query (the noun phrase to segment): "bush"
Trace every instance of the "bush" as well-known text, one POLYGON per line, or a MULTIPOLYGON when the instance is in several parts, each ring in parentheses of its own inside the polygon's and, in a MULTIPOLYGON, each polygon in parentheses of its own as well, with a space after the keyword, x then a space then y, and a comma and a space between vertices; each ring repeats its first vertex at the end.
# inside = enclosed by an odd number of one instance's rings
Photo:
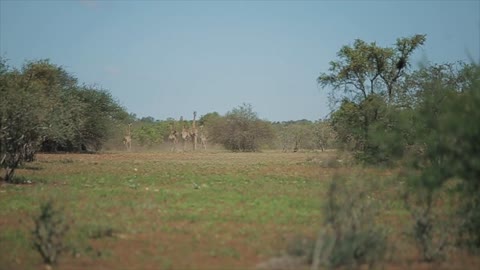
POLYGON ((215 119, 209 128, 209 132, 214 142, 222 145, 227 149, 232 151, 249 152, 259 151, 262 146, 271 143, 274 137, 273 130, 270 123, 259 119, 257 115, 252 109, 251 105, 245 104, 227 113, 225 117, 215 119))
POLYGON ((320 234, 316 244, 313 261, 314 261, 314 268, 318 267, 321 262, 328 267, 334 267, 345 266, 353 268, 359 267, 365 264, 371 267, 382 261, 386 255, 387 243, 387 230, 375 222, 382 209, 381 204, 374 196, 375 186, 368 184, 374 181, 358 181, 358 179, 348 179, 336 175, 330 184, 324 209, 325 214, 324 227, 324 231, 320 234))
MULTIPOLYGON (((480 248, 480 200, 478 194, 480 194, 480 158, 478 154, 480 150, 480 145, 477 140, 480 136, 480 111, 476 108, 480 107, 480 67, 476 65, 468 65, 452 75, 453 79, 449 80, 449 74, 444 71, 448 66, 435 66, 423 71, 426 78, 422 80, 418 96, 419 101, 413 118, 412 137, 421 151, 410 160, 409 168, 419 174, 410 177, 411 187, 410 193, 419 198, 424 207, 423 213, 413 215, 417 222, 416 232, 424 232, 418 238, 432 238, 429 231, 434 222, 431 217, 435 205, 432 204, 433 196, 445 188, 445 185, 455 179, 459 182, 456 189, 452 193, 460 198, 454 206, 456 212, 460 213, 461 226, 459 231, 460 241, 468 246, 476 248, 480 248)), ((433 260, 427 239, 426 243, 420 244, 425 251, 425 260, 433 260)), ((454 238, 453 232, 449 232, 449 238, 454 238)))
POLYGON ((435 206, 436 202, 440 199, 441 195, 440 190, 434 190, 417 186, 413 189, 407 189, 404 195, 404 199, 405 207, 411 215, 412 219, 412 223, 406 234, 413 238, 421 254, 424 261, 429 262, 444 259, 446 254, 446 248, 450 245, 449 240, 453 234, 452 232, 457 229, 455 225, 446 218, 441 219, 442 216, 448 216, 447 209, 442 209, 435 206))
POLYGON ((40 208, 40 215, 34 219, 35 224, 35 228, 32 233, 33 235, 34 248, 40 253, 45 263, 50 264, 55 264, 59 256, 66 248, 64 244, 64 237, 69 228, 65 221, 63 213, 59 210, 55 209, 51 200, 42 204, 40 208))

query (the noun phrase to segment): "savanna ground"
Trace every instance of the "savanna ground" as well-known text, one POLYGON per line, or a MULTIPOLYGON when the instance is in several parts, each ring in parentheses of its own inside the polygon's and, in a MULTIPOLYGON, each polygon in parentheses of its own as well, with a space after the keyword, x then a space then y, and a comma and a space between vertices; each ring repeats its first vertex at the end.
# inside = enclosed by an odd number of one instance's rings
MULTIPOLYGON (((335 152, 286 153, 276 152, 252 153, 228 153, 219 151, 188 153, 129 153, 77 154, 39 154, 36 162, 27 164, 16 173, 33 183, 18 185, 6 184, 0 185, 0 269, 41 269, 43 265, 40 255, 32 247, 31 232, 34 226, 33 217, 38 215, 40 203, 50 200, 62 208, 70 228, 65 240, 69 250, 61 255, 55 268, 62 269, 254 269, 258 264, 283 253, 289 240, 296 235, 315 236, 322 225, 322 205, 330 179, 337 173, 351 176, 368 175, 372 181, 391 182, 396 172, 386 169, 370 169, 328 165, 337 164, 335 152)), ((456 254, 446 262, 428 264, 419 262, 418 254, 412 242, 403 236, 409 221, 409 215, 402 207, 402 202, 394 195, 397 187, 385 184, 375 199, 384 201, 386 213, 377 221, 389 226, 392 231, 389 241, 392 247, 386 265, 390 269, 420 268, 425 269, 476 269, 480 262, 477 258, 463 254, 456 254)))

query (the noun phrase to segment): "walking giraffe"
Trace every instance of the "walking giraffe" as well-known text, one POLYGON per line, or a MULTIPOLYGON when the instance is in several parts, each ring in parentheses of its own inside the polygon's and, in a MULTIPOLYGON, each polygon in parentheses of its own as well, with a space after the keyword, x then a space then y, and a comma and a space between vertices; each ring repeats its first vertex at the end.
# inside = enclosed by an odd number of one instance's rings
POLYGON ((201 125, 200 128, 200 138, 201 144, 205 151, 207 149, 207 145, 206 147, 207 141, 207 135, 203 125, 201 125))
POLYGON ((193 119, 192 128, 190 132, 190 135, 193 141, 193 150, 195 151, 197 148, 198 133, 198 129, 196 127, 196 116, 197 114, 195 110, 193 113, 193 119))
POLYGON ((176 146, 178 142, 178 135, 175 127, 175 123, 174 121, 171 127, 170 133, 168 137, 169 140, 172 144, 171 152, 176 152, 177 148, 176 146))
POLYGON ((132 124, 130 123, 127 128, 126 133, 126 134, 123 139, 123 142, 125 146, 127 151, 131 151, 132 139, 131 132, 131 128, 132 124))
POLYGON ((189 140, 190 140, 190 133, 186 127, 186 126, 183 120, 183 116, 182 118, 181 116, 180 121, 182 124, 182 130, 181 135, 183 142, 183 151, 187 150, 186 149, 186 145, 189 140))

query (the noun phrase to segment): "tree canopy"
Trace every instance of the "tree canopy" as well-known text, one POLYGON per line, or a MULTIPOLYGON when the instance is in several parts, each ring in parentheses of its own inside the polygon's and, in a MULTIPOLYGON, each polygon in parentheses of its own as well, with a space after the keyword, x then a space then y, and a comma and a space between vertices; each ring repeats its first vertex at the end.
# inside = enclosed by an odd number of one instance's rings
POLYGON ((78 84, 77 79, 68 73, 63 67, 52 64, 49 60, 27 61, 20 70, 8 66, 4 59, 0 59, 0 123, 0 161, 6 172, 4 179, 10 182, 13 178, 15 168, 24 160, 32 159, 36 150, 51 151, 96 151, 100 149, 108 137, 120 123, 127 121, 129 116, 125 109, 114 99, 108 91, 78 84))
POLYGON ((375 42, 369 43, 359 39, 355 40, 353 46, 347 45, 343 46, 337 54, 339 59, 330 63, 329 73, 321 73, 317 80, 319 84, 323 87, 331 86, 333 88, 331 101, 336 103, 346 98, 350 100, 359 102, 366 99, 370 95, 376 94, 387 97, 389 102, 392 102, 395 95, 395 87, 404 75, 410 64, 410 57, 415 50, 424 43, 426 39, 426 35, 415 35, 411 37, 397 39, 395 47, 380 47, 375 42), (340 97, 335 94, 340 91, 340 97))

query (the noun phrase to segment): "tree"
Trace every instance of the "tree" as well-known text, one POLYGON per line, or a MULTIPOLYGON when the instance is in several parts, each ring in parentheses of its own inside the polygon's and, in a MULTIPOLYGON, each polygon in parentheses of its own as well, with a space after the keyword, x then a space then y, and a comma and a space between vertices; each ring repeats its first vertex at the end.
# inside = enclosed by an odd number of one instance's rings
POLYGON ((70 75, 62 67, 52 64, 47 60, 40 60, 38 61, 30 61, 25 64, 22 69, 22 73, 28 85, 26 86, 29 90, 30 94, 36 94, 41 103, 39 109, 43 110, 46 116, 43 120, 45 127, 42 132, 42 151, 68 150, 77 135, 76 134, 83 122, 81 116, 82 112, 85 108, 76 95, 74 94, 77 87, 77 79, 70 75))
POLYGON ((210 125, 217 120, 221 118, 220 114, 217 112, 210 112, 212 113, 208 113, 200 117, 199 122, 200 125, 203 125, 208 127, 210 125))
MULTIPOLYGON (((167 140, 170 133, 170 129, 172 124, 171 121, 165 120, 167 121, 148 121, 140 120, 140 122, 134 124, 134 130, 133 135, 138 141, 141 146, 151 146, 155 144, 160 144, 167 140)), ((148 117, 152 119, 154 118, 148 117)))
POLYGON ((104 142, 112 135, 119 125, 126 122, 130 119, 128 114, 123 107, 122 108, 107 90, 99 90, 92 87, 82 86, 74 93, 84 105, 82 112, 83 125, 80 128, 76 142, 81 149, 84 150, 96 151, 100 150, 104 142))
POLYGON ((0 164, 5 169, 4 180, 9 182, 13 181, 15 169, 24 161, 32 161, 36 150, 53 151, 59 150, 69 151, 92 150, 99 150, 104 142, 113 132, 116 126, 129 117, 125 110, 112 98, 111 94, 106 91, 84 86, 78 86, 77 80, 61 67, 50 63, 48 60, 29 61, 19 70, 9 67, 4 59, 0 59, 0 121, 0 164))
POLYGON ((233 151, 251 152, 260 150, 261 146, 273 142, 274 134, 270 124, 266 121, 260 120, 257 115, 253 110, 252 106, 248 104, 243 104, 243 105, 235 108, 224 116, 225 117, 215 119, 210 127, 209 132, 214 142, 221 144, 227 149, 233 151))
POLYGON ((359 39, 355 40, 353 46, 343 46, 338 53, 339 60, 330 62, 329 74, 325 73, 320 74, 317 80, 322 87, 333 86, 332 95, 338 91, 343 91, 343 97, 331 101, 337 102, 346 98, 353 101, 361 101, 367 99, 368 95, 377 94, 382 96, 387 95, 389 103, 393 101, 396 86, 409 66, 409 59, 411 55, 419 46, 424 44, 426 37, 425 35, 417 35, 407 38, 399 38, 396 43, 395 48, 387 47, 384 48, 377 46, 375 42, 369 44, 359 39))
POLYGON ((350 150, 361 149, 364 142, 362 134, 362 125, 360 117, 360 111, 359 106, 355 103, 346 99, 344 99, 338 109, 332 113, 330 119, 333 130, 336 132, 338 141, 340 142, 340 147, 346 150, 350 150))
POLYGON ((299 120, 297 121, 290 121, 278 123, 274 123, 273 126, 275 130, 276 136, 278 143, 283 151, 287 151, 292 150, 295 152, 301 149, 309 149, 311 150, 320 147, 317 136, 316 129, 316 125, 310 121, 306 120, 299 120))
POLYGON ((338 53, 339 60, 330 62, 330 73, 321 73, 317 80, 323 88, 331 86, 330 99, 332 107, 341 102, 340 107, 332 115, 332 124, 341 141, 349 143, 352 150, 358 151, 358 156, 369 162, 389 160, 388 154, 381 151, 382 147, 376 143, 372 137, 378 137, 376 132, 388 129, 391 122, 388 118, 389 115, 396 115, 391 111, 395 111, 401 96, 400 85, 406 78, 410 57, 415 50, 425 42, 425 35, 417 35, 407 38, 398 38, 394 48, 388 47, 384 48, 377 46, 375 42, 369 44, 357 38, 352 46, 343 46, 338 53))
POLYGON ((317 149, 322 149, 320 150, 324 151, 328 148, 330 148, 335 145, 337 138, 336 132, 334 130, 330 121, 326 120, 319 120, 315 122, 314 127, 314 138, 315 144, 317 149))
POLYGON ((15 170, 25 159, 26 155, 31 149, 36 147, 41 137, 41 132, 44 127, 44 121, 46 114, 38 92, 37 85, 31 85, 25 78, 22 73, 17 70, 9 68, 4 61, 0 61, 1 65, 0 82, 0 113, 0 165, 4 170, 3 181, 10 182, 14 181, 15 170))

